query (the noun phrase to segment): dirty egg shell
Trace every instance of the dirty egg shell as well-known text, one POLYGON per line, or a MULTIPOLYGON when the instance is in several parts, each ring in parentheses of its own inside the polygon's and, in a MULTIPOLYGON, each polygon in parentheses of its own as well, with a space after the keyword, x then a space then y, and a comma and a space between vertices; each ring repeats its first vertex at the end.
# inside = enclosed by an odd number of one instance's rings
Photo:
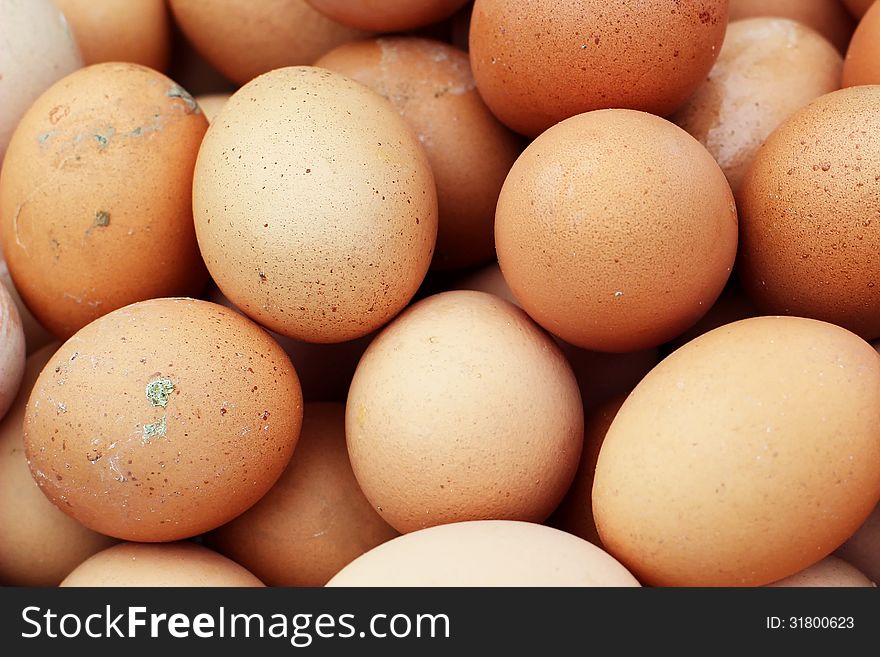
POLYGON ((843 87, 862 85, 875 85, 880 84, 880 4, 871 7, 861 20, 853 36, 848 48, 843 68, 842 83, 843 87))
POLYGON ((13 298, 4 285, 0 282, 0 420, 4 417, 16 398, 25 369, 25 361, 26 349, 25 336, 21 320, 13 298))
POLYGON ((59 586, 66 587, 264 587, 263 583, 246 569, 227 558, 195 543, 181 542, 160 544, 122 543, 98 553, 86 560, 68 575, 59 586))
POLYGON ((197 294, 206 280, 192 222, 191 185, 196 156, 207 123, 190 95, 166 76, 136 64, 108 63, 86 67, 57 82, 32 105, 16 129, 0 173, 0 218, 5 259, 18 291, 37 319, 55 335, 64 339, 99 316, 138 300, 181 294, 197 294))
POLYGON ((416 2, 409 0, 307 0, 311 6, 336 22, 361 30, 377 32, 396 32, 415 29, 441 21, 451 16, 469 0, 420 0, 416 2))
POLYGON ((839 0, 729 0, 729 18, 730 22, 753 17, 766 16, 786 18, 797 21, 813 29, 823 35, 842 53, 846 51, 848 43, 855 27, 855 23, 839 0))
POLYGON ((202 255, 217 285, 236 306, 266 327, 281 334, 309 342, 341 342, 361 337, 385 324, 407 304, 417 290, 430 264, 437 233, 437 195, 428 158, 411 129, 385 99, 362 85, 338 73, 310 66, 273 70, 241 88, 231 98, 210 127, 198 154, 193 193, 195 224, 202 255))
POLYGON ((870 345, 845 329, 819 321, 790 317, 759 317, 723 326, 694 340, 663 360, 631 393, 613 421, 598 456, 593 491, 593 515, 604 546, 645 584, 668 586, 760 586, 795 574, 827 556, 856 531, 880 499, 880 358, 870 345))
POLYGON ((872 587, 876 586, 872 581, 856 568, 838 557, 830 556, 800 572, 766 586, 779 588, 802 587, 872 587))
POLYGON ((195 535, 219 526, 249 508, 269 490, 288 463, 299 435, 303 405, 297 376, 286 354, 262 329, 244 317, 216 304, 188 299, 158 299, 133 304, 102 317, 78 332, 57 351, 41 374, 30 397, 24 424, 25 443, 32 473, 45 494, 64 511, 92 529, 127 540, 168 541, 195 535))
POLYGON ((506 520, 488 520, 456 523, 420 530, 389 541, 358 558, 339 573, 327 584, 332 587, 413 587, 417 586, 534 587, 625 587, 640 586, 635 578, 615 559, 593 544, 561 531, 537 524, 506 520))

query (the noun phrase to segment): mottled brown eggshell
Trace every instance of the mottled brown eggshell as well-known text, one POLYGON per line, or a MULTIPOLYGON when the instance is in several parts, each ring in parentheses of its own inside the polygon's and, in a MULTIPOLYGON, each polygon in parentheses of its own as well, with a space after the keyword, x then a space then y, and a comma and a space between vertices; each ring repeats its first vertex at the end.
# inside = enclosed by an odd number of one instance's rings
POLYGON ((800 572, 766 586, 783 588, 796 587, 872 587, 877 586, 857 569, 843 560, 834 556, 829 556, 800 572))
POLYGON ((192 299, 158 299, 133 304, 98 319, 69 339, 50 360, 31 393, 24 424, 25 442, 31 471, 43 491, 58 507, 92 529, 127 540, 170 541, 212 530, 248 509, 268 491, 286 467, 299 435, 303 405, 297 376, 286 354, 258 325, 222 306, 192 299))
POLYGON ((197 51, 213 66, 228 78, 240 84, 246 83, 257 76, 278 68, 300 65, 310 65, 319 57, 341 43, 365 37, 367 33, 344 26, 328 18, 313 8, 304 0, 210 0, 168 0, 176 22, 197 51))
POLYGON ((206 537, 207 544, 247 568, 269 586, 323 586, 341 569, 360 555, 398 535, 373 509, 358 485, 351 467, 345 441, 345 406, 337 403, 306 404, 302 431, 294 458, 273 488, 252 508, 206 537))
POLYGON ((582 446, 583 414, 576 379, 557 346, 520 309, 492 295, 467 290, 438 294, 414 304, 375 338, 358 365, 349 393, 346 411, 346 435, 354 472, 366 496, 390 525, 402 533, 449 522, 484 519, 545 520, 563 497, 575 473, 582 446))
POLYGON ((13 403, 18 393, 25 369, 26 344, 24 331, 21 320, 13 298, 4 285, 0 284, 0 419, 2 419, 13 403))
POLYGON ((664 359, 629 395, 608 430, 598 458, 593 489, 593 514, 603 545, 645 584, 668 586, 759 586, 793 575, 826 557, 856 531, 880 499, 880 357, 867 343, 843 328, 815 320, 789 317, 759 317, 730 324, 706 333, 664 359))
POLYGON ((853 16, 857 18, 863 17, 870 7, 874 4, 875 0, 842 0, 844 4, 853 16))
POLYGON ((191 186, 196 157, 207 123, 189 93, 162 74, 136 64, 106 63, 83 68, 56 83, 31 106, 14 133, 0 175, 0 235, 7 265, 20 295, 38 320, 54 334, 65 339, 97 317, 135 301, 163 296, 198 293, 206 279, 192 223, 191 186))
POLYGON ((307 0, 310 5, 333 20, 356 29, 378 32, 394 32, 410 30, 436 23, 451 16, 467 2, 467 0, 420 0, 416 2, 409 0, 307 0))
POLYGON ((841 53, 846 52, 847 45, 855 27, 855 23, 839 0, 729 0, 729 18, 731 22, 747 18, 766 16, 786 18, 797 21, 817 31, 829 40, 841 53))
POLYGON ((795 21, 764 17, 733 22, 729 25, 719 57, 707 79, 687 102, 671 119, 703 144, 720 165, 735 194, 756 151, 773 130, 795 112, 816 98, 839 88, 842 60, 838 51, 820 34, 795 21))
POLYGON ((880 85, 845 89, 823 96, 796 113, 770 136, 756 155, 744 179, 739 196, 741 230, 738 275, 748 294, 764 312, 816 318, 843 326, 870 340, 880 337, 880 112, 880 85))
POLYGON ((83 562, 61 583, 61 587, 263 587, 260 580, 241 566, 227 558, 195 543, 180 542, 161 544, 123 543, 100 552, 83 562))
POLYGON ((287 336, 311 342, 341 342, 361 337, 384 325, 408 303, 420 285, 431 261, 437 230, 437 196, 427 155, 412 131, 385 98, 341 74, 314 67, 295 67, 271 71, 241 88, 232 96, 211 126, 201 146, 195 172, 193 202, 196 230, 202 254, 217 285, 236 306, 267 328, 287 336))
POLYGON ((211 123, 225 105, 232 94, 210 94, 206 95, 198 96, 195 99, 202 111, 207 121, 211 123))
POLYGON ((20 392, 13 406, 0 424, 0 536, 0 583, 15 586, 55 586, 86 558, 112 544, 116 541, 86 528, 52 504, 40 490, 33 478, 27 463, 23 441, 23 422, 27 400, 38 375, 57 348, 58 344, 50 344, 29 356, 20 392))
POLYGON ((522 149, 520 139, 495 119, 481 99, 476 89, 467 54, 447 44, 432 40, 410 37, 390 37, 344 44, 319 59, 315 65, 339 72, 369 87, 390 101, 416 133, 428 156, 437 186, 439 213, 437 244, 432 265, 434 269, 454 269, 485 263, 494 257, 494 211, 501 187, 510 168, 522 149))
POLYGON ((487 520, 456 523, 425 529, 402 536, 373 549, 347 566, 327 584, 332 587, 394 587, 443 587, 456 586, 479 587, 625 587, 640 586, 635 578, 617 561, 598 547, 577 537, 542 525, 506 520, 487 520))
POLYGON ((470 55, 477 86, 487 105, 499 119, 516 131, 533 137, 566 118, 591 110, 610 108, 630 108, 665 116, 676 110, 693 92, 711 68, 721 46, 727 23, 727 0, 679 0, 673 5, 667 0, 643 0, 636 5, 628 0, 519 0, 476 0, 470 26, 470 55))
POLYGON ((496 247, 501 270, 515 297, 530 316, 552 333, 579 347, 596 351, 627 352, 653 348, 692 326, 711 306, 721 292, 733 266, 737 241, 737 219, 732 193, 721 169, 701 144, 674 124, 655 116, 630 110, 603 110, 576 116, 551 128, 533 141, 513 166, 503 186, 496 212, 496 247))
POLYGON ((165 0, 53 0, 66 16, 83 56, 86 65, 107 62, 129 62, 143 65, 163 72, 169 63, 171 42, 170 29, 170 20, 165 0))
POLYGON ((873 5, 861 20, 851 40, 843 67, 842 86, 847 87, 861 85, 875 85, 880 84, 880 5, 873 5))

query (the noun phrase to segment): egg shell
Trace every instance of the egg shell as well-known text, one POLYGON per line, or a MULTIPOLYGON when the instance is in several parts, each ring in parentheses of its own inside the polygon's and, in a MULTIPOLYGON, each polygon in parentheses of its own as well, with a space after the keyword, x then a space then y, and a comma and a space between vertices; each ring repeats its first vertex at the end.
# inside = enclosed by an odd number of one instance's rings
POLYGON ((16 307, 24 331, 26 350, 28 355, 48 344, 55 339, 36 319, 26 306, 16 290, 5 261, 0 252, 0 280, 10 295, 16 307))
POLYGON ((436 269, 454 269, 485 263, 494 258, 494 209, 505 177, 522 149, 520 139, 498 122, 482 101, 476 89, 467 54, 449 45, 432 40, 410 37, 390 37, 344 44, 319 59, 315 65, 339 72, 369 87, 390 101, 415 132, 426 151, 436 181, 439 206, 439 221, 437 243, 432 266, 436 269))
POLYGON ((878 506, 856 532, 836 551, 835 555, 845 560, 860 570, 874 582, 880 582, 880 506, 878 506))
POLYGON ((837 50, 820 34, 794 21, 776 18, 754 18, 733 22, 729 25, 719 57, 707 79, 687 102, 671 119, 703 144, 720 165, 735 193, 756 151, 773 130, 795 112, 816 98, 839 88, 842 60, 837 50))
POLYGON ((738 273, 745 289, 762 312, 810 317, 836 323, 868 339, 880 338, 880 286, 880 244, 880 113, 880 86, 863 86, 836 91, 816 99, 780 126, 759 150, 745 176, 739 195, 741 228, 738 273))
POLYGON ((530 316, 549 331, 575 346, 596 351, 627 352, 652 348, 680 334, 703 316, 721 292, 733 266, 737 241, 737 220, 733 197, 722 171, 707 150, 683 130, 660 117, 629 110, 604 110, 579 115, 554 126, 532 142, 512 167, 499 196, 495 225, 496 247, 501 270, 515 297, 530 316))
POLYGON ((210 124, 225 105, 232 94, 210 94, 206 95, 198 96, 195 99, 202 111, 206 119, 210 124))
POLYGON ((396 32, 414 29, 436 23, 449 17, 466 4, 467 0, 422 0, 415 2, 408 0, 307 0, 311 6, 336 22, 361 30, 377 32, 396 32))
POLYGON ((269 586, 323 586, 341 569, 360 555, 398 535, 374 510, 360 489, 351 467, 345 441, 345 406, 337 403, 306 404, 302 431, 294 457, 273 488, 253 508, 206 536, 207 544, 247 568, 269 586))
POLYGON ((854 17, 859 18, 863 17, 870 7, 874 4, 874 0, 842 0, 843 3, 854 17))
POLYGON ((783 588, 796 587, 875 587, 876 585, 857 569, 843 560, 834 556, 829 556, 800 572, 766 586, 783 588))
POLYGON ((55 335, 65 339, 97 317, 135 301, 178 294, 197 294, 207 278, 199 253, 192 222, 191 187, 196 155, 207 124, 194 100, 180 86, 162 74, 136 64, 106 63, 83 68, 54 84, 30 108, 13 135, 0 175, 0 225, 5 258, 17 290, 37 319, 55 335))
POLYGON ((389 103, 374 92, 340 74, 311 66, 275 70, 252 81, 233 95, 209 129, 200 150, 195 173, 193 197, 196 230, 202 254, 217 285, 237 307, 269 329, 300 340, 326 343, 353 340, 374 331, 402 310, 416 292, 430 264, 437 231, 437 197, 430 163, 415 135, 389 103))
POLYGON ((424 529, 389 541, 360 557, 337 574, 327 585, 333 587, 426 587, 466 586, 471 587, 624 587, 639 586, 638 582, 621 564, 595 545, 564 532, 537 524, 505 520, 488 520, 456 523, 424 529))
POLYGON ((576 379, 558 348, 520 309, 491 295, 466 290, 438 294, 414 304, 375 338, 360 361, 350 388, 346 410, 346 434, 353 470, 365 494, 386 521, 401 532, 462 520, 507 519, 543 522, 560 502, 573 478, 582 447, 583 415, 576 379))
POLYGON ((21 586, 57 586, 74 568, 91 555, 113 544, 115 540, 88 529, 64 513, 49 501, 36 484, 27 463, 23 441, 23 422, 27 400, 39 373, 58 347, 57 343, 48 345, 29 356, 21 389, 12 407, 0 423, 0 535, 4 536, 0 544, 0 582, 6 585, 21 586))
POLYGON ((367 33, 347 27, 333 21, 314 9, 304 0, 210 0, 168 0, 175 20, 195 49, 214 67, 231 80, 243 84, 268 71, 289 66, 310 65, 319 57, 341 43, 366 37, 367 33))
POLYGON ((727 0, 678 0, 673 8, 667 0, 643 0, 636 5, 626 0, 523 0, 511 3, 505 0, 476 0, 471 18, 470 37, 471 64, 480 94, 494 114, 512 129, 533 137, 564 119, 591 110, 610 108, 630 108, 665 116, 676 110, 693 92, 711 68, 721 46, 727 22, 727 0))
POLYGON ((188 542, 160 544, 122 543, 98 553, 83 562, 61 583, 62 587, 263 587, 263 583, 244 568, 225 557, 202 546, 188 542))
POLYGON ((64 12, 81 52, 86 65, 105 62, 129 62, 144 65, 162 72, 168 67, 170 54, 170 20, 165 0, 55 0, 55 4, 64 12))
POLYGON ((846 51, 849 40, 855 27, 855 23, 839 0, 729 0, 729 18, 731 22, 747 18, 766 16, 786 18, 797 21, 815 30, 824 36, 842 53, 846 51))
POLYGON ((0 420, 4 417, 17 396, 25 369, 25 356, 26 352, 25 337, 21 320, 14 301, 4 285, 0 285, 0 420))
POLYGON ((606 401, 591 410, 585 418, 584 447, 575 477, 564 499, 547 521, 548 525, 579 537, 601 547, 601 542, 592 513, 592 490, 596 464, 601 446, 609 427, 626 398, 627 394, 622 394, 606 401))
POLYGON ((871 7, 861 20, 851 40, 843 67, 842 86, 847 87, 861 85, 875 85, 880 84, 880 4, 871 7))
POLYGON ((0 0, 0 96, 3 100, 0 104, 0 162, 2 162, 9 141, 18 122, 36 98, 55 82, 83 65, 82 56, 63 14, 51 0, 0 0))
POLYGON ((249 508, 269 490, 288 463, 299 434, 303 403, 297 376, 286 354, 261 328, 240 315, 218 305, 191 299, 156 299, 126 306, 95 321, 65 342, 43 370, 31 394, 24 423, 25 441, 31 471, 43 491, 58 507, 92 529, 127 540, 168 541, 191 536, 216 528, 249 508))
POLYGON ((598 458, 593 489, 593 515, 604 546, 645 584, 668 586, 759 586, 790 576, 823 559, 854 533, 880 498, 880 358, 869 345, 845 329, 819 321, 790 317, 761 317, 736 322, 707 333, 667 357, 629 394, 607 433, 598 458))

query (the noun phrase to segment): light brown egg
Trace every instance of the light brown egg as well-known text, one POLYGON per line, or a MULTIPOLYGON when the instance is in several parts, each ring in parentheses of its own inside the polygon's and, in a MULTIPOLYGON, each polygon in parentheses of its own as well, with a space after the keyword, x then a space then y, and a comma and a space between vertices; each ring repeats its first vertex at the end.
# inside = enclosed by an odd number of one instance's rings
POLYGON ((857 18, 863 17, 870 7, 873 5, 875 0, 842 0, 844 4, 853 16, 857 18))
POLYGON ((310 5, 333 20, 356 29, 377 32, 396 32, 415 29, 441 21, 449 17, 466 4, 467 0, 420 0, 416 3, 409 0, 307 0, 310 5))
POLYGON ((236 306, 266 327, 287 336, 311 342, 343 342, 367 335, 387 322, 409 302, 422 281, 430 263, 437 232, 437 198, 430 164, 417 138, 391 105, 376 93, 342 75, 318 68, 293 66, 261 76, 234 93, 211 126, 201 146, 194 179, 193 200, 196 230, 202 254, 217 285, 236 306))
POLYGON ((17 309, 24 333, 27 355, 32 353, 54 340, 53 336, 39 323, 24 303, 14 286, 5 261, 0 252, 0 280, 10 295, 17 309))
POLYGON ((57 336, 65 338, 101 315, 138 300, 177 294, 196 294, 207 278, 199 254, 192 222, 191 185, 196 156, 207 123, 190 95, 165 75, 135 64, 109 63, 83 68, 55 84, 32 105, 14 133, 0 176, 0 218, 5 258, 18 291, 39 322, 57 336))
POLYGON ((668 586, 760 586, 795 574, 827 556, 856 531, 880 499, 880 359, 870 345, 845 329, 819 321, 789 317, 760 317, 729 324, 697 338, 663 360, 630 394, 612 423, 598 456, 593 491, 593 515, 604 546, 645 584, 668 586))
POLYGON ((28 396, 42 368, 55 352, 58 344, 50 344, 30 356, 20 392, 13 406, 0 424, 0 535, 4 536, 0 544, 0 584, 19 586, 56 586, 74 568, 91 555, 113 544, 114 540, 86 528, 53 505, 39 489, 32 476, 26 460, 23 439, 23 422, 28 396))
POLYGON ((583 415, 576 379, 558 348, 520 309, 492 295, 467 290, 438 294, 414 304, 375 338, 360 361, 350 388, 346 410, 346 433, 353 470, 365 494, 387 522, 401 532, 463 520, 496 519, 543 521, 559 503, 573 478, 582 449, 583 415))
POLYGON ((315 65, 339 72, 371 88, 390 101, 416 133, 428 156, 436 182, 439 206, 439 221, 437 243, 432 266, 436 269, 454 269, 485 263, 494 257, 494 212, 499 193, 507 173, 522 149, 521 140, 495 119, 481 99, 476 89, 467 54, 449 45, 431 40, 412 37, 391 37, 343 44, 318 60, 315 65))
POLYGON ((755 18, 733 22, 729 25, 719 57, 707 79, 687 102, 671 119, 701 142, 718 162, 727 177, 732 189, 736 193, 747 168, 758 148, 775 128, 791 115, 814 99, 839 88, 842 60, 837 50, 820 34, 794 21, 776 18, 755 18))
POLYGON ((871 7, 861 20, 851 40, 843 67, 842 86, 847 87, 861 85, 880 85, 880 4, 871 7))
POLYGON ((232 94, 210 94, 206 95, 198 96, 195 99, 202 111, 206 119, 210 124, 225 105, 232 94))
POLYGON ((17 396, 25 368, 25 357, 26 351, 25 336, 21 320, 14 301, 4 285, 0 284, 0 420, 4 416, 17 396))
POLYGON ((795 114, 770 136, 756 155, 744 179, 739 196, 741 228, 737 270, 745 290, 763 312, 810 317, 836 323, 869 339, 880 338, 880 283, 880 119, 880 86, 865 86, 841 90, 819 98, 795 114))
POLYGON ((842 53, 846 51, 847 45, 855 27, 855 23, 839 0, 729 0, 729 18, 731 22, 742 19, 763 16, 781 17, 797 21, 815 30, 824 36, 842 53))
POLYGON ((51 0, 0 0, 0 108, 0 162, 2 162, 9 141, 18 122, 36 98, 55 82, 83 65, 82 57, 64 16, 51 0))
POLYGON ((783 588, 796 587, 872 587, 877 586, 857 569, 843 560, 834 556, 829 556, 800 572, 766 586, 783 588))
POLYGON ((127 62, 140 64, 162 72, 168 67, 170 52, 170 21, 167 8, 164 0, 54 0, 64 13, 82 53, 86 65, 107 62, 127 62))
POLYGON ((218 305, 190 299, 157 299, 134 304, 105 315, 78 332, 60 348, 40 375, 29 400, 24 425, 26 449, 32 473, 43 491, 58 507, 92 529, 127 540, 166 541, 192 536, 216 528, 249 508, 269 490, 285 468, 298 438, 303 411, 298 378, 285 353, 261 328, 235 312, 218 305))
POLYGON ((573 345, 596 351, 619 352, 638 351, 655 347, 692 326, 711 306, 724 287, 733 265, 737 240, 737 222, 733 196, 722 171, 707 150, 683 130, 660 117, 628 110, 605 110, 579 115, 555 126, 536 139, 517 160, 503 186, 496 212, 496 247, 503 276, 523 308, 543 327, 573 345))
POLYGON ((375 511, 362 493, 354 476, 346 449, 344 404, 306 404, 302 432, 294 458, 273 488, 252 508, 206 537, 207 544, 247 568, 269 586, 322 586, 342 568, 365 552, 399 535, 375 511))
POLYGON ((626 398, 627 394, 622 394, 600 404, 585 416, 584 447, 575 477, 564 499, 547 521, 548 525, 577 536, 601 547, 601 542, 592 514, 592 490, 596 464, 601 446, 609 427, 626 398))
POLYGON ((66 587, 263 587, 263 583, 246 569, 225 557, 197 544, 186 542, 161 544, 123 543, 100 552, 86 560, 67 576, 60 586, 66 587))
POLYGON ((835 555, 845 560, 857 568, 876 583, 880 581, 880 506, 878 506, 856 532, 836 551, 835 555))
POLYGON ((344 26, 331 20, 313 8, 304 0, 210 0, 168 0, 175 20, 190 42, 212 66, 237 83, 244 84, 259 75, 278 68, 299 65, 310 65, 319 57, 339 44, 368 36, 364 32, 344 26))
POLYGON ((373 549, 347 566, 327 584, 332 587, 417 587, 443 587, 456 586, 479 587, 623 587, 640 586, 634 577, 616 560, 595 545, 574 536, 542 525, 506 520, 488 520, 455 523, 426 529, 402 536, 373 549))
POLYGON ((499 119, 516 131, 533 137, 564 119, 593 109, 630 108, 665 116, 677 109, 702 81, 711 68, 721 46, 727 22, 727 0, 679 0, 673 8, 667 0, 644 0, 637 5, 623 1, 587 0, 576 3, 565 0, 476 0, 470 26, 470 55, 477 86, 487 105, 499 119))

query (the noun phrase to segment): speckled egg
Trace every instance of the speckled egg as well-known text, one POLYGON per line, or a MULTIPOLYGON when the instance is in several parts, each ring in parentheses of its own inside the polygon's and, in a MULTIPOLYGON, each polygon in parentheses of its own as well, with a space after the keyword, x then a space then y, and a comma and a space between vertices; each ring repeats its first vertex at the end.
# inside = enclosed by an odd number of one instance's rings
POLYGON ((770 136, 747 170, 740 192, 741 245, 737 271, 746 291, 764 312, 817 318, 843 326, 870 340, 880 337, 880 241, 880 113, 880 85, 844 89, 819 98, 795 114, 770 136))
POLYGON ((199 253, 192 221, 191 190, 193 167, 207 123, 190 95, 165 75, 135 64, 109 63, 83 68, 55 84, 32 105, 14 133, 0 175, 0 234, 5 257, 17 290, 38 320, 55 335, 64 339, 99 316, 138 300, 178 294, 197 294, 207 277, 199 253))
POLYGON ((800 587, 872 587, 877 586, 857 569, 843 560, 834 556, 829 556, 824 559, 800 572, 766 586, 783 588, 800 587))
POLYGON ((564 119, 589 110, 626 107, 665 116, 678 108, 704 79, 719 52, 727 23, 728 0, 679 0, 673 4, 666 0, 644 0, 635 5, 627 0, 586 0, 574 3, 569 0, 476 0, 470 24, 470 55, 477 86, 485 102, 497 117, 512 129, 533 137, 564 119))
POLYGON ((629 110, 603 110, 576 116, 551 128, 533 141, 513 166, 503 186, 496 211, 496 250, 503 275, 523 309, 544 328, 575 346, 597 351, 622 352, 650 349, 681 333, 707 312, 724 287, 733 265, 737 242, 737 218, 732 193, 721 169, 704 147, 684 131, 660 117, 629 110))
POLYGON ((600 450, 593 487, 593 514, 603 545, 645 584, 668 586, 759 586, 793 575, 829 555, 860 527, 880 498, 880 358, 870 345, 843 328, 811 319, 788 317, 759 317, 723 326, 694 340, 664 359, 630 394, 613 421, 600 450))
POLYGON ((31 470, 42 490, 58 507, 92 529, 127 540, 168 541, 199 534, 221 525, 249 508, 271 488, 288 463, 299 434, 303 403, 297 376, 286 354, 262 329, 244 317, 222 306, 190 299, 158 299, 133 304, 102 317, 75 334, 52 357, 35 384, 24 421, 25 444, 31 470))
POLYGON ((880 84, 880 5, 873 5, 861 20, 850 42, 843 68, 842 83, 843 87, 862 85, 875 85, 880 84))
POLYGON ((839 0, 730 0, 729 16, 731 22, 747 18, 766 16, 786 18, 797 21, 815 30, 824 36, 841 52, 845 52, 850 38, 853 33, 855 23, 839 0))
POLYGON ((417 138, 390 103, 366 87, 338 73, 310 66, 275 70, 252 81, 233 95, 210 127, 199 152, 194 181, 193 206, 199 246, 213 278, 226 297, 250 317, 282 335, 312 342, 340 342, 364 336, 387 322, 409 302, 422 281, 430 263, 437 234, 437 196, 429 161, 417 138))
POLYGON ((486 107, 476 90, 467 53, 441 42, 413 37, 392 37, 343 44, 318 60, 315 64, 341 73, 368 86, 389 100, 416 133, 428 156, 436 182, 439 206, 439 225, 433 269, 455 269, 486 263, 494 257, 494 209, 505 177, 522 149, 521 140, 499 123, 486 107))

